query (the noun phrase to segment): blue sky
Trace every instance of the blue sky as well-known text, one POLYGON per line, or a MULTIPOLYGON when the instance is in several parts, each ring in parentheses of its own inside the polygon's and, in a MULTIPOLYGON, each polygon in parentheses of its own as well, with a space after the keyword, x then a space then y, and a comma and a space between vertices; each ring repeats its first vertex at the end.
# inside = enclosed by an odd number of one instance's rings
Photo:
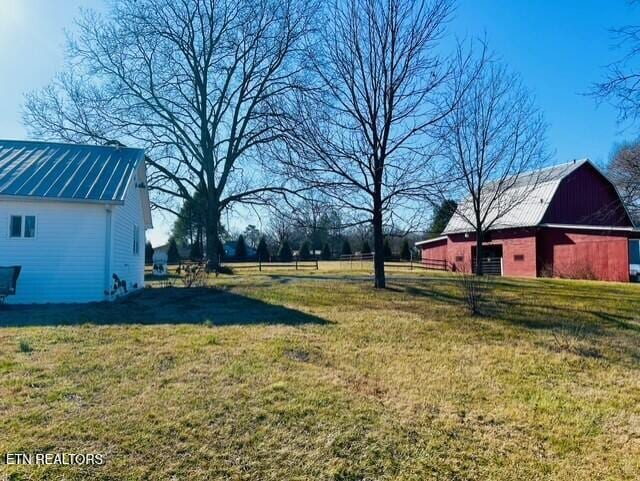
MULTIPOLYGON (((625 0, 577 0, 553 1, 460 0, 451 26, 451 33, 463 37, 486 36, 491 48, 515 71, 521 74, 525 84, 532 90, 550 125, 548 142, 555 153, 554 163, 587 156, 600 164, 606 162, 615 141, 636 136, 632 130, 623 131, 616 123, 616 112, 607 105, 597 106, 593 99, 582 94, 588 90, 591 83, 602 77, 602 67, 614 60, 616 56, 608 30, 640 18, 640 6, 632 6, 625 0)), ((26 131, 21 122, 21 107, 24 92, 44 86, 55 73, 64 66, 64 29, 73 29, 73 20, 81 7, 103 8, 103 0, 0 0, 0 63, 2 67, 0 78, 0 138, 26 138, 26 131)), ((158 244, 167 234, 167 224, 159 218, 155 221, 159 227, 149 234, 153 242, 158 244)))

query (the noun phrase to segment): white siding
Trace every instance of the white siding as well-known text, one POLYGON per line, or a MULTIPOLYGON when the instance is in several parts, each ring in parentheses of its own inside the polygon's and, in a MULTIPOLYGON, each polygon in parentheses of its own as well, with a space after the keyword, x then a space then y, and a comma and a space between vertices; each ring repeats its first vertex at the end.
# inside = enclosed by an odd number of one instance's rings
POLYGON ((141 189, 135 186, 140 182, 145 182, 143 170, 138 169, 137 178, 130 182, 126 195, 124 205, 114 206, 112 218, 112 250, 111 271, 117 275, 122 280, 126 280, 128 290, 134 289, 135 284, 139 288, 144 287, 144 253, 146 240, 141 195, 141 189), (134 240, 133 231, 135 225, 139 231, 139 249, 138 254, 133 254, 133 244, 134 240))
POLYGON ((7 301, 11 303, 78 302, 104 300, 105 277, 104 268, 106 218, 105 205, 72 202, 38 201, 12 201, 0 200, 0 265, 22 265, 22 270, 17 287, 17 295, 8 297, 7 301), (9 219, 11 215, 36 215, 36 237, 32 239, 15 239, 9 237, 9 219))

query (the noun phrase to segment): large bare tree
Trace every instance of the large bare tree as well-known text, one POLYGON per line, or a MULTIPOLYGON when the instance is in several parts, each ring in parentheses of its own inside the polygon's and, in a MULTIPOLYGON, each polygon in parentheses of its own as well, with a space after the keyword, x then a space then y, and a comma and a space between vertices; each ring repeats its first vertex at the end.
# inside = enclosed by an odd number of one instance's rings
POLYGON ((485 57, 479 60, 474 71, 475 78, 453 110, 441 123, 442 150, 451 177, 455 182, 451 184, 465 200, 458 205, 455 216, 468 228, 475 231, 476 249, 476 273, 482 275, 483 238, 486 231, 500 224, 508 214, 529 200, 531 191, 543 180, 537 171, 548 159, 546 145, 546 124, 531 95, 523 86, 519 76, 511 73, 502 65, 485 57))
MULTIPOLYGON (((591 94, 601 101, 607 101, 617 109, 619 122, 623 124, 637 124, 640 120, 640 25, 629 24, 625 26, 612 29, 612 38, 618 58, 607 66, 604 78, 592 86, 591 94)), ((630 3, 639 4, 638 0, 630 0, 630 3)))
POLYGON ((293 135, 289 136, 290 156, 284 160, 287 170, 306 186, 313 186, 321 191, 339 208, 354 215, 345 224, 369 223, 373 229, 375 287, 384 288, 386 284, 384 266, 384 229, 391 225, 410 226, 424 209, 424 200, 434 183, 434 166, 431 160, 427 134, 429 129, 449 112, 442 98, 445 84, 455 79, 449 62, 441 56, 442 48, 439 43, 452 10, 450 0, 335 0, 327 7, 317 42, 312 45, 310 60, 315 80, 315 89, 298 101, 293 135))
POLYGON ((266 178, 262 166, 267 145, 277 140, 281 135, 276 126, 287 96, 301 87, 299 55, 301 42, 307 33, 312 5, 301 0, 115 0, 106 18, 90 11, 79 17, 77 35, 69 41, 69 68, 46 88, 27 97, 24 120, 33 135, 93 143, 120 142, 145 148, 148 156, 149 181, 156 207, 177 213, 175 197, 190 200, 198 193, 203 199, 206 211, 206 254, 213 268, 218 264, 218 227, 221 213, 235 203, 261 203, 269 193, 286 191, 285 185, 266 178))
POLYGON ((617 147, 612 155, 608 170, 609 177, 616 185, 628 210, 632 217, 635 223, 640 222, 640 141, 625 143, 617 147))

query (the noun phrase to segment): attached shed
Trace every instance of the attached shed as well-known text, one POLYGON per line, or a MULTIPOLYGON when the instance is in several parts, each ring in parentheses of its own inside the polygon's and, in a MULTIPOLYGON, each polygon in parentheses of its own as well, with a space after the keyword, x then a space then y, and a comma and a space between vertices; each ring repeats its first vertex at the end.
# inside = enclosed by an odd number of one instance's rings
POLYGON ((121 147, 66 144, 46 142, 0 140, 0 266, 21 265, 22 269, 18 282, 16 295, 7 299, 13 303, 85 302, 112 299, 116 296, 144 286, 144 260, 145 230, 152 227, 143 150, 121 147), (114 288, 115 279, 119 280, 119 288, 114 288))
MULTIPOLYGON (((635 227, 615 187, 597 167, 586 159, 545 169, 540 179, 527 195, 526 200, 497 220, 485 235, 483 265, 485 272, 501 275, 532 277, 549 276, 617 281, 629 281, 640 268, 633 263, 640 251, 640 233, 635 227)), ((474 229, 457 210, 441 236, 416 243, 426 263, 432 260, 444 260, 451 269, 473 272, 476 240, 474 229)), ((469 208, 466 200, 458 209, 469 208)))

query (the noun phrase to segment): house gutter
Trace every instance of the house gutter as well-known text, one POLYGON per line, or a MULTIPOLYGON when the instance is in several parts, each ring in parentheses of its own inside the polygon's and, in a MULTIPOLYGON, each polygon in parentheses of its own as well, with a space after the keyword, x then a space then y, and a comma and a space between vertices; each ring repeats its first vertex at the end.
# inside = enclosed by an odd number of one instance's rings
POLYGON ((112 257, 112 205, 106 205, 105 243, 104 270, 104 285, 105 297, 108 301, 111 297, 111 285, 112 257))
POLYGON ((446 235, 442 236, 441 236, 421 241, 417 242, 415 242, 415 246, 419 246, 437 242, 444 240, 445 240, 449 237, 446 235))

